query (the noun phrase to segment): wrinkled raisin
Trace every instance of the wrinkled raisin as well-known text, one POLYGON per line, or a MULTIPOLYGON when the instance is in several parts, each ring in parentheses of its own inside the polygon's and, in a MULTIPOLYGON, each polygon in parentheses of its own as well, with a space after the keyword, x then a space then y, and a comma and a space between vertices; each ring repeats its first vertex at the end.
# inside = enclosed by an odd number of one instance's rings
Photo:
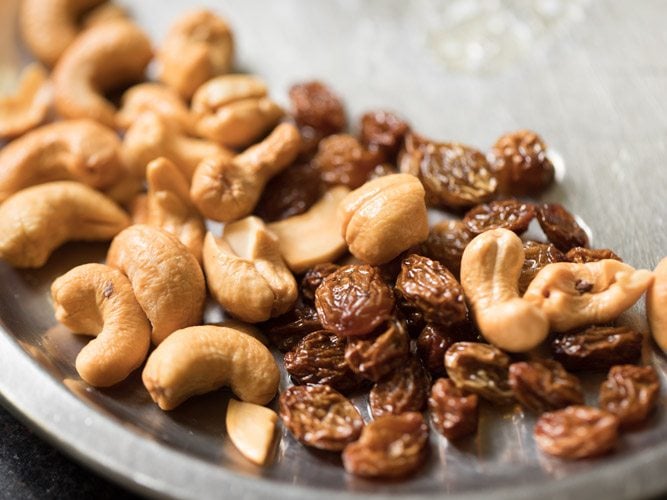
POLYGON ((361 127, 360 136, 362 144, 369 150, 375 150, 381 153, 382 161, 394 163, 399 150, 402 144, 403 139, 409 128, 407 123, 393 113, 385 111, 366 112, 361 119, 361 127))
POLYGON ((311 305, 298 301, 294 308, 288 312, 280 316, 273 318, 262 324, 262 330, 267 336, 273 345, 283 352, 289 351, 306 335, 312 332, 323 329, 316 309, 311 305))
POLYGON ((372 415, 376 417, 386 414, 399 414, 412 411, 421 411, 425 406, 427 401, 430 382, 428 373, 426 372, 419 359, 413 356, 409 358, 401 367, 393 371, 390 375, 374 385, 370 392, 369 399, 372 415))
POLYGON ((574 263, 583 263, 596 262, 601 260, 610 259, 621 261, 623 260, 611 250, 607 249, 594 249, 582 247, 574 247, 569 250, 566 255, 567 260, 574 263))
POLYGON ((426 325, 422 312, 408 303, 400 297, 400 295, 397 291, 396 310, 396 318, 404 324, 410 337, 415 338, 418 336, 426 325))
POLYGON ((293 85, 289 91, 293 115, 298 125, 302 127, 310 127, 323 136, 338 133, 346 128, 346 115, 340 98, 325 85, 317 80, 293 85))
POLYGON ((382 162, 377 155, 365 149, 354 136, 344 134, 337 134, 325 138, 319 143, 318 150, 313 161, 321 173, 322 179, 327 183, 333 185, 344 185, 355 190, 367 181, 375 166, 382 162))
POLYGON ((423 329, 416 341, 417 352, 429 373, 433 376, 442 376, 446 374, 444 363, 444 356, 447 350, 459 339, 449 333, 452 327, 445 327, 441 325, 427 324, 423 329))
POLYGON ((547 411, 559 409, 571 405, 585 403, 580 382, 575 376, 568 373, 561 364, 553 360, 543 360, 541 361, 518 362, 512 364, 509 369, 509 383, 517 400, 526 408, 538 414, 547 411))
POLYGON ((307 270, 302 279, 300 288, 304 299, 312 303, 315 301, 315 293, 324 278, 337 270, 341 266, 331 263, 322 263, 324 264, 319 264, 308 270, 307 270))
POLYGON ((457 220, 447 220, 439 223, 433 226, 430 231, 427 240, 421 244, 419 253, 440 262, 451 271, 454 276, 459 276, 461 259, 465 248, 471 240, 472 236, 463 223, 457 220))
POLYGON ((560 362, 569 370, 598 370, 607 369, 614 365, 630 363, 638 359, 641 353, 643 335, 625 326, 614 327, 600 326, 593 326, 584 330, 565 333, 558 336, 552 341, 551 347, 554 358, 560 362))
POLYGON ((348 265, 340 268, 323 279, 315 294, 315 303, 321 320, 324 327, 340 335, 350 336, 357 335, 364 335, 371 332, 381 324, 392 316, 394 301, 392 289, 383 281, 377 268, 369 265, 348 265))
POLYGON ((523 295, 530 283, 541 269, 548 264, 567 261, 565 255, 552 244, 548 243, 543 243, 532 241, 528 241, 523 244, 525 259, 523 264, 519 281, 519 293, 523 295))
POLYGON ((279 399, 279 413, 284 425, 294 436, 298 440, 305 445, 324 450, 340 451, 348 444, 358 439, 362 431, 364 423, 358 411, 348 399, 327 385, 292 386, 282 393, 279 399))
POLYGON ((616 415, 620 420, 622 427, 631 427, 644 422, 655 406, 659 393, 660 383, 655 369, 650 366, 619 365, 611 368, 606 379, 601 386, 599 399, 600 407, 616 415))
POLYGON ((573 215, 565 209, 562 205, 555 203, 545 204, 538 207, 537 216, 540 226, 550 242, 554 244, 561 251, 566 252, 575 247, 586 247, 588 244, 588 237, 584 230, 580 227, 573 215))
POLYGON ((342 455, 343 463, 346 471, 355 475, 372 478, 391 478, 404 477, 417 471, 426 458, 428 435, 428 428, 421 413, 412 412, 399 415, 385 415, 378 418, 364 427, 359 440, 346 446, 342 455))
POLYGON ((410 350, 410 340, 405 328, 400 322, 390 321, 379 335, 368 338, 361 337, 349 338, 345 351, 345 358, 352 371, 369 380, 377 381, 403 364, 407 358, 410 350))
POLYGON ((494 201, 487 204, 480 205, 468 211, 463 218, 463 222, 470 233, 476 235, 486 231, 498 228, 503 228, 513 231, 518 234, 524 233, 535 216, 535 209, 533 204, 529 203, 525 203, 515 199, 506 199, 508 200, 494 201))
POLYGON ((449 379, 440 378, 434 383, 429 400, 430 417, 436 430, 449 439, 456 440, 475 433, 478 425, 478 396, 474 394, 468 394, 459 388, 449 379))
POLYGON ((557 411, 544 413, 538 420, 534 432, 535 440, 539 448, 545 453, 562 458, 571 459, 581 459, 600 455, 606 453, 614 447, 618 438, 619 419, 611 413, 590 406, 576 405, 557 411))

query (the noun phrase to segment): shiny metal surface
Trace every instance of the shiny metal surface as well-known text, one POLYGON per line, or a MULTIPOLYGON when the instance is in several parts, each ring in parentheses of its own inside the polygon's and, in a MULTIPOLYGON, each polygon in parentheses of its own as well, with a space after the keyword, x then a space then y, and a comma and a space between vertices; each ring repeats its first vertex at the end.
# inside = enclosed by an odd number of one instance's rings
MULTIPOLYGON (((201 2, 229 16, 238 38, 239 68, 258 73, 269 81, 274 96, 284 99, 289 84, 304 78, 320 77, 344 96, 352 117, 371 107, 393 108, 409 119, 417 130, 436 138, 457 140, 486 148, 504 131, 525 127, 539 131, 562 160, 561 182, 543 197, 564 202, 592 229, 593 245, 612 248, 637 267, 653 267, 667 251, 667 58, 666 3, 659 0, 620 2, 613 0, 517 0, 504 2, 369 0, 283 1, 229 0, 201 2), (452 47, 462 47, 470 53, 467 59, 451 56, 452 47)), ((660 409, 642 431, 624 434, 616 453, 600 459, 569 464, 537 454, 531 436, 534 418, 515 410, 502 416, 484 407, 478 437, 455 447, 434 432, 428 466, 413 479, 397 483, 368 482, 345 475, 337 457, 301 448, 283 429, 274 465, 262 470, 247 463, 225 438, 224 417, 227 393, 221 392, 198 398, 167 414, 157 410, 140 384, 139 375, 109 390, 90 389, 78 379, 72 363, 84 340, 56 325, 47 292, 53 278, 79 263, 104 259, 105 245, 69 245, 58 251, 43 270, 17 271, 0 262, 0 399, 47 438, 99 471, 143 493, 195 498, 311 498, 318 494, 342 498, 403 496, 407 498, 435 497, 476 498, 491 494, 496 498, 573 497, 635 498, 667 491, 667 418, 664 392, 660 409)), ((155 0, 124 1, 157 43, 171 20, 191 2, 155 0)), ((9 81, 22 55, 12 37, 12 1, 3 0, 0 28, 3 37, 0 82, 9 81)), ((647 344, 645 356, 655 362, 665 379, 667 361, 647 344)), ((646 333, 642 306, 623 318, 646 333)), ((587 381, 589 401, 593 403, 599 378, 587 381)), ((208 319, 216 322, 221 313, 211 306, 208 319)))

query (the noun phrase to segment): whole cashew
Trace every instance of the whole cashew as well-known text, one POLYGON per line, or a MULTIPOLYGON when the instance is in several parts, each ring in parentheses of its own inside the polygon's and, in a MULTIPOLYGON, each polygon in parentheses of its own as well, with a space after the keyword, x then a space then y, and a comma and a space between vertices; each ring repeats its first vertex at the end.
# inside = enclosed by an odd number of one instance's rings
POLYGON ((522 241, 514 232, 504 229, 496 229, 479 234, 466 247, 462 256, 460 276, 465 295, 471 307, 476 322, 483 336, 492 344, 501 349, 512 352, 527 352, 538 345, 548 336, 549 324, 546 314, 537 306, 527 300, 519 297, 518 282, 525 256, 522 241))
POLYGON ((155 402, 164 410, 171 410, 192 396, 206 393, 228 385, 240 400, 262 405, 268 403, 275 395, 278 389, 280 374, 277 364, 270 351, 259 341, 244 333, 234 329, 208 325, 191 327, 176 331, 154 350, 148 359, 142 375, 143 382, 155 402))
POLYGON ((54 69, 53 75, 56 109, 64 118, 91 118, 113 128, 117 126, 116 107, 104 97, 103 93, 126 84, 142 80, 144 76, 144 72, 152 56, 150 41, 138 27, 129 21, 112 21, 95 25, 84 32, 69 46, 54 69))
POLYGON ((56 319, 75 332, 89 334, 96 337, 81 350, 76 359, 76 369, 83 380, 92 386, 107 387, 122 381, 145 361, 150 343, 150 324, 134 295, 130 282, 121 272, 108 266, 100 264, 84 264, 73 269, 53 282, 51 292, 55 310, 56 319))
POLYGON ((204 244, 203 261, 209 289, 214 298, 232 315, 246 322, 253 323, 264 321, 287 312, 295 302, 298 292, 296 281, 282 259, 277 238, 270 232, 259 218, 253 216, 225 225, 222 238, 216 239, 211 233, 207 233, 204 244))
POLYGON ((34 63, 25 68, 22 72, 18 88, 15 94, 0 98, 0 139, 7 139, 21 135, 43 123, 46 117, 51 100, 51 89, 45 69, 40 64, 34 63))
POLYGON ((42 184, 27 188, 15 194, 0 205, 0 256, 15 267, 41 267, 47 260, 53 251, 62 244, 70 240, 102 241, 111 239, 124 228, 129 225, 129 218, 125 212, 112 201, 100 193, 80 183, 67 181, 42 184))
POLYGON ((583 326, 608 322, 613 320, 636 302, 652 283, 654 274, 646 270, 636 270, 630 265, 611 259, 580 264, 564 262, 549 264, 540 270, 528 287, 524 295, 524 299, 539 307, 548 317, 552 330, 562 332, 583 326))
POLYGON ((128 129, 139 117, 143 112, 153 112, 172 124, 177 125, 183 132, 188 132, 194 129, 193 119, 188 108, 180 95, 171 88, 157 83, 142 83, 132 87, 123 94, 121 101, 121 107, 116 117, 118 126, 123 129, 128 129))
POLYGON ((112 242, 107 255, 107 264, 120 270, 129 278, 138 301, 152 325, 151 341, 157 345, 177 329, 198 324, 202 318, 206 292, 203 273, 197 261, 185 246, 174 236, 160 229, 145 225, 134 225, 119 233, 112 242))
POLYGON ((276 127, 270 135, 261 142, 249 148, 232 159, 219 157, 204 159, 197 168, 192 179, 191 198, 204 216, 217 221, 228 222, 237 220, 250 214, 255 207, 264 188, 269 179, 281 171, 294 161, 299 152, 301 141, 299 132, 294 125, 284 123, 276 127))
POLYGON ((655 341, 664 352, 667 352, 667 256, 659 262, 654 271, 654 281, 647 293, 646 305, 647 309, 647 315, 652 335, 655 341))

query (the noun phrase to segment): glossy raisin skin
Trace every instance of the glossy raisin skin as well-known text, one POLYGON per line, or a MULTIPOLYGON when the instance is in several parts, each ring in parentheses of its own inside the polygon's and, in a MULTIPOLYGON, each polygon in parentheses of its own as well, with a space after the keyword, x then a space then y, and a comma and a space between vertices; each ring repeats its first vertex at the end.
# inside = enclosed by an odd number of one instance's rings
POLYGON ((580 247, 576 247, 569 249, 566 255, 567 260, 574 263, 583 263, 596 262, 601 260, 610 259, 621 261, 623 260, 611 250, 607 249, 595 249, 580 247))
POLYGON ((404 259, 401 265, 401 271, 398 276, 395 287, 402 298, 409 305, 420 310, 425 320, 429 322, 447 325, 459 323, 465 320, 467 311, 462 288, 454 276, 441 263, 419 255, 413 254, 404 259))
POLYGON ((401 322, 395 321, 389 321, 386 326, 381 328, 379 335, 373 335, 369 338, 363 337, 350 337, 345 348, 345 358, 352 371, 360 376, 372 381, 376 381, 403 365, 408 358, 410 350, 410 339, 405 328, 401 322))
POLYGON ((376 154, 365 149, 361 143, 353 136, 346 134, 336 134, 324 138, 319 144, 317 152, 313 159, 313 164, 319 169, 323 181, 330 185, 343 185, 355 190, 366 182, 376 166, 381 162, 381 158, 376 154))
POLYGON ((412 411, 422 411, 426 405, 430 383, 430 378, 419 359, 413 356, 407 359, 402 366, 392 372, 385 378, 375 384, 369 393, 369 402, 372 414, 375 418, 385 414, 399 414, 412 411))
POLYGON ((315 304, 324 328, 339 335, 348 336, 364 335, 370 333, 381 324, 392 317, 395 300, 392 290, 382 279, 378 268, 366 264, 343 266, 323 279, 315 294, 315 304))
POLYGON ((383 162, 395 163, 398 152, 402 145, 405 134, 409 131, 409 125, 403 120, 393 113, 386 111, 372 111, 364 114, 361 118, 360 140, 366 149, 379 152, 383 162))
POLYGON ((562 334, 554 338, 551 344, 551 348, 554 358, 562 364, 569 371, 589 370, 604 370, 618 364, 632 363, 638 359, 641 353, 643 335, 625 326, 614 327, 600 326, 594 326, 581 330, 562 334))
POLYGON ((611 368, 606 379, 601 386, 599 398, 600 407, 616 415, 620 420, 622 428, 631 428, 644 422, 655 407, 659 395, 660 385, 658 376, 654 368, 650 366, 618 365, 611 368))
POLYGON ((561 252, 566 252, 575 247, 588 247, 588 237, 585 231, 581 228, 572 214, 565 209, 562 205, 555 203, 540 205, 537 210, 537 216, 540 226, 550 242, 554 244, 561 252))
POLYGON ((322 330, 322 326, 316 309, 311 305, 298 300, 293 309, 286 313, 270 320, 262 324, 262 330, 267 336, 272 344, 276 346, 280 351, 285 352, 291 350, 303 337, 312 332, 322 330))
POLYGON ((349 443, 356 441, 360 435, 364 426, 363 420, 358 411, 350 401, 337 391, 326 385, 307 385, 305 386, 293 386, 284 391, 279 398, 279 414, 284 425, 294 436, 297 440, 304 444, 318 449, 332 451, 340 451, 349 443))
POLYGON ((525 203, 515 199, 509 199, 505 200, 493 201, 487 204, 480 205, 468 211, 463 218, 463 222, 470 233, 476 235, 489 230, 500 228, 507 229, 519 234, 521 234, 526 231, 530 223, 534 218, 536 213, 534 205, 530 203, 525 203))
POLYGON ((444 327, 440 325, 431 324, 427 324, 423 329, 416 341, 417 352, 425 367, 433 377, 445 376, 446 372, 444 364, 444 356, 447 350, 459 339, 450 334, 451 327, 444 327))
POLYGON ((303 298, 310 303, 314 303, 315 297, 315 293, 324 278, 337 270, 341 266, 331 263, 322 263, 324 264, 319 264, 308 270, 306 272, 302 278, 300 284, 300 288, 303 298))
POLYGON ((582 459, 601 455, 606 453, 614 447, 618 438, 619 419, 611 413, 590 406, 576 405, 552 412, 545 413, 538 419, 534 432, 535 441, 539 449, 547 454, 566 459, 582 459))
POLYGON ((570 374, 555 360, 546 360, 513 363, 509 369, 509 383, 516 399, 526 408, 538 414, 548 411, 556 410, 571 405, 584 403, 584 398, 580 381, 575 376, 570 374))
POLYGON ((435 224, 430 231, 427 240, 420 245, 418 253, 440 262, 457 278, 460 273, 460 265, 463 253, 466 247, 473 237, 462 222, 457 220, 448 220, 435 224))
POLYGON ((531 282, 540 270, 548 264, 567 261, 565 255, 552 244, 548 243, 543 243, 532 241, 526 241, 523 245, 525 256, 524 261, 519 279, 519 293, 523 295, 531 282))
POLYGON ((473 434, 477 431, 479 407, 478 396, 474 394, 468 394, 459 388, 450 379, 440 378, 433 384, 428 403, 431 420, 436 430, 450 440, 457 440, 473 434))
POLYGON ((345 111, 342 102, 338 96, 323 83, 316 81, 311 81, 293 85, 289 91, 289 97, 291 101, 293 115, 298 127, 309 127, 322 137, 340 132, 346 128, 347 122, 345 111))
POLYGON ((349 444, 344 450, 342 456, 344 468, 347 472, 359 476, 370 478, 400 478, 412 474, 418 470, 426 458, 428 438, 428 427, 420 413, 411 412, 398 415, 385 415, 378 418, 364 427, 360 439, 356 442, 349 444))

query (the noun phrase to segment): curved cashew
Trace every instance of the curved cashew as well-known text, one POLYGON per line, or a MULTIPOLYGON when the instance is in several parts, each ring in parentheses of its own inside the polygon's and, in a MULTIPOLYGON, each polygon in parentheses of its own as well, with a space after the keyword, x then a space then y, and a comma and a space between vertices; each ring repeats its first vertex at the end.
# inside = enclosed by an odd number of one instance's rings
POLYGON ((654 271, 654 281, 647 293, 646 305, 647 309, 647 315, 652 335, 655 341, 664 352, 667 352, 667 256, 659 262, 654 271))
POLYGON ((116 107, 104 97, 103 92, 143 79, 145 70, 152 56, 150 42, 144 33, 135 25, 128 21, 112 21, 95 25, 84 32, 69 46, 54 69, 53 76, 56 109, 65 118, 91 118, 110 127, 116 127, 116 107))
POLYGON ((462 256, 460 276, 465 295, 470 304, 477 324, 485 339, 501 349, 512 352, 523 352, 531 350, 542 342, 547 336, 549 329, 549 323, 546 315, 540 308, 528 301, 519 297, 518 282, 525 256, 521 239, 511 231, 503 229, 496 229, 479 234, 466 247, 462 256))
POLYGON ((121 157, 121 143, 115 132, 91 120, 72 120, 48 124, 28 133, 12 142, 0 151, 0 203, 12 194, 32 185, 59 180, 75 180, 96 188, 103 189, 109 187, 126 173, 121 157))
POLYGON ((197 261, 185 246, 172 235, 160 229, 145 225, 134 225, 119 233, 112 242, 107 255, 107 264, 120 270, 129 278, 138 301, 152 325, 151 339, 154 344, 159 344, 175 330, 200 323, 202 317, 206 292, 203 273, 197 261))
POLYGON ((208 325, 191 327, 176 331, 157 347, 149 357, 142 375, 143 382, 155 402, 164 410, 171 410, 192 396, 206 393, 228 385, 236 396, 244 401, 257 404, 266 404, 274 397, 278 389, 280 373, 276 362, 268 348, 252 337, 235 329, 208 325))
POLYGON ((203 240, 206 231, 203 220, 190 200, 188 181, 174 164, 165 158, 160 157, 148 164, 147 171, 147 182, 148 186, 147 203, 147 224, 158 227, 174 235, 186 246, 199 262, 201 262, 203 240))
POLYGON ((129 224, 129 216, 112 201, 102 194, 82 184, 75 182, 62 181, 42 184, 24 189, 6 200, 0 207, 0 256, 15 267, 41 267, 47 260, 52 252, 63 243, 73 240, 109 240, 129 224))
POLYGON ((274 129, 272 133, 261 142, 249 148, 232 159, 218 157, 205 159, 197 168, 192 179, 191 198, 200 211, 204 216, 217 221, 228 222, 237 220, 250 214, 255 207, 268 180, 292 163, 299 152, 301 141, 299 132, 294 125, 283 123, 274 129))
POLYGON ((96 337, 81 350, 76 359, 76 369, 83 380, 89 384, 98 387, 107 387, 124 380, 128 375, 142 364, 146 357, 150 343, 150 324, 134 295, 130 282, 121 272, 108 266, 100 264, 84 264, 73 269, 53 282, 51 292, 54 304, 56 319, 75 332, 89 334, 96 337))
POLYGON ((21 77, 16 94, 0 98, 0 139, 6 139, 18 136, 34 128, 44 122, 51 100, 51 90, 46 71, 40 64, 35 63, 28 66, 22 71, 21 77))
POLYGON ((549 264, 540 270, 528 287, 523 298, 539 307, 548 317, 552 330, 562 332, 587 325, 605 323, 613 320, 636 302, 652 283, 654 274, 646 270, 635 270, 632 266, 613 259, 607 259, 599 261, 580 264, 576 263, 557 263, 549 264))
POLYGON ((166 121, 178 126, 182 130, 186 132, 194 130, 193 119, 187 106, 178 93, 171 88, 157 83, 142 83, 132 87, 123 94, 121 101, 121 107, 116 117, 117 125, 124 130, 132 126, 143 112, 154 112, 166 121))
POLYGON ((259 218, 253 216, 225 225, 222 238, 216 239, 211 233, 207 233, 204 244, 203 261, 209 289, 214 298, 232 315, 246 322, 253 323, 264 321, 287 312, 295 302, 298 292, 296 281, 282 260, 277 239, 265 226, 259 218))

